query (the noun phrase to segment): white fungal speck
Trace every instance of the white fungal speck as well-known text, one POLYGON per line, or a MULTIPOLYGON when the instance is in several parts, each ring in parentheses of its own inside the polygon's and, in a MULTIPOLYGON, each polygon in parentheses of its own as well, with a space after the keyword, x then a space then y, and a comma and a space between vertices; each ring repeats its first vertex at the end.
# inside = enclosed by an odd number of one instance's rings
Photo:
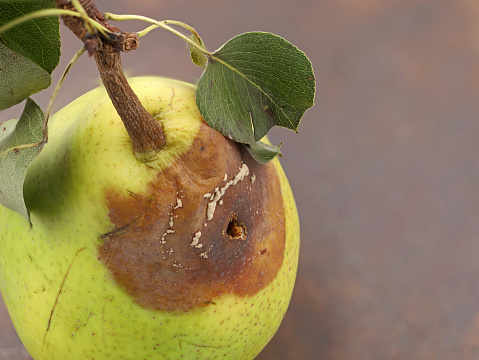
POLYGON ((223 205, 223 200, 219 200, 218 204, 221 205, 223 205))
POLYGON ((199 256, 203 258, 208 258, 208 256, 206 252, 204 252, 199 255, 199 256))
POLYGON ((199 239, 201 236, 201 231, 197 231, 199 232, 196 232, 190 245, 197 248, 200 248, 204 245, 200 244, 199 243, 199 239))
POLYGON ((162 236, 160 242, 162 244, 166 244, 165 237, 166 239, 167 232, 165 232, 162 236))
POLYGON ((253 172, 250 178, 251 184, 255 184, 254 183, 256 179, 256 176, 253 172))
POLYGON ((223 181, 227 181, 228 175, 225 173, 223 180, 223 181))
POLYGON ((210 201, 207 206, 207 222, 213 218, 217 203, 219 202, 221 198, 229 187, 236 185, 240 181, 242 181, 245 177, 249 175, 249 169, 247 165, 243 164, 240 169, 238 173, 236 174, 235 178, 229 181, 220 189, 217 187, 215 190, 214 195, 210 195, 210 201))
MULTIPOLYGON (((166 241, 165 240, 167 235, 175 232, 175 230, 173 230, 174 224, 174 219, 179 217, 177 216, 179 215, 174 215, 174 212, 171 212, 169 215, 168 229, 165 231, 161 237, 160 243, 165 245, 166 241)), ((173 208, 173 210, 175 210, 182 207, 183 206, 181 198, 177 198, 176 204, 173 208)))
POLYGON ((208 203, 207 208, 207 220, 211 220, 213 218, 216 206, 216 201, 211 201, 213 202, 208 203))
POLYGON ((177 203, 175 207, 173 209, 175 210, 182 207, 183 206, 182 201, 181 199, 177 198, 177 203))

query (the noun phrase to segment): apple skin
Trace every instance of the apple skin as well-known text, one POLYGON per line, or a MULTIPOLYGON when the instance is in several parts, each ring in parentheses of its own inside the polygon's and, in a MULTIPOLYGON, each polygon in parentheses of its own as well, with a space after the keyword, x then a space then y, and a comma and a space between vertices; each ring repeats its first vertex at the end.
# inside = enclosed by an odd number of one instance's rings
MULTIPOLYGON (((299 221, 293 196, 286 177, 277 159, 265 165, 254 164, 241 147, 207 126, 195 105, 195 86, 178 81, 155 77, 129 78, 131 86, 144 105, 162 124, 168 143, 151 164, 140 163, 134 156, 129 138, 104 89, 95 89, 75 100, 52 117, 49 130, 50 140, 28 172, 24 188, 26 203, 31 213, 32 228, 18 213, 0 206, 0 290, 20 339, 34 359, 212 359, 245 360, 254 359, 275 334, 287 310, 295 281, 299 249, 299 221), (246 240, 223 240, 229 236, 223 229, 218 241, 227 241, 229 248, 223 251, 231 257, 222 264, 221 253, 215 253, 208 231, 216 231, 227 224, 237 202, 244 201, 244 193, 261 184, 261 170, 276 178, 277 187, 267 188, 275 182, 265 178, 256 201, 271 192, 281 200, 273 209, 262 209, 269 229, 250 230, 253 222, 247 224, 246 240), (165 256, 170 267, 161 272, 140 273, 143 265, 147 268, 159 263, 149 258, 138 258, 135 248, 136 234, 149 218, 156 215, 145 210, 157 206, 159 220, 155 218, 156 234, 184 257, 174 260, 165 256), (217 204, 213 219, 208 223, 205 216, 210 198, 203 194, 212 193, 239 174, 243 160, 249 163, 248 174, 224 192, 224 205, 217 204), (231 272, 220 269, 236 261, 231 255, 231 246, 252 246, 239 261, 231 272), (111 249, 115 244, 131 244, 115 265, 111 249), (208 146, 209 158, 200 160, 201 152, 189 153, 203 131, 201 151, 208 146), (175 293, 177 270, 173 266, 185 268, 182 288, 175 293), (197 276, 189 275, 202 266, 201 261, 210 261, 211 266, 197 276), (197 230, 204 230, 198 242, 204 249, 190 245, 197 230), (269 245, 268 252, 261 250, 263 240, 269 245), (268 274, 268 261, 276 264, 268 274), (167 203, 168 213, 158 208, 167 203), (179 188, 168 189, 174 181, 179 188), (153 191, 159 191, 158 195, 147 195, 153 191), (211 249, 210 258, 203 255, 211 249), (183 175, 190 169, 193 175, 183 175), (177 232, 166 232, 170 227, 177 232), (202 178, 193 178, 199 172, 202 178), (175 221, 174 228, 167 224, 175 221), (278 233, 285 238, 276 239, 278 233)), ((243 206, 246 212, 262 204, 243 206)), ((114 251, 123 251, 120 245, 114 251)))

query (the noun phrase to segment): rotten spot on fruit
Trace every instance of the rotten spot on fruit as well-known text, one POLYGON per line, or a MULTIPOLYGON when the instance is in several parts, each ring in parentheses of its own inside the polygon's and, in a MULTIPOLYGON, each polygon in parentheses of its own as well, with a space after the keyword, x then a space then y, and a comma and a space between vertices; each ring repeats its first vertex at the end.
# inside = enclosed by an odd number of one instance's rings
POLYGON ((123 191, 114 188, 106 190, 105 199, 109 211, 108 216, 115 228, 107 234, 100 237, 99 258, 110 271, 115 282, 138 303, 149 308, 171 311, 186 311, 205 306, 225 295, 241 297, 252 296, 274 280, 283 264, 285 245, 285 212, 278 174, 273 163, 258 164, 241 145, 229 140, 209 127, 206 123, 202 123, 199 132, 188 151, 179 157, 173 165, 158 172, 157 178, 149 184, 145 192, 134 197, 123 191), (208 203, 218 203, 223 199, 223 205, 215 207, 214 216, 208 219, 208 203), (243 181, 253 170, 256 175, 256 182, 243 181), (261 251, 266 248, 268 253, 261 255, 261 251), (216 146, 206 146, 212 143, 216 146))
POLYGON ((227 226, 226 233, 229 235, 231 239, 236 240, 246 240, 246 236, 247 234, 246 229, 244 225, 238 221, 238 217, 237 214, 234 214, 227 226))

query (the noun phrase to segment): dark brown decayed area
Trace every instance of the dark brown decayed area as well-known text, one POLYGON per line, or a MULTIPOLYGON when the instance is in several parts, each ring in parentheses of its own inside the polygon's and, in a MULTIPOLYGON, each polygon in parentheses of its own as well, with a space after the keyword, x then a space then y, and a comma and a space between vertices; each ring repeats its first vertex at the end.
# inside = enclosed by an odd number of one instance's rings
POLYGON ((285 217, 279 180, 273 164, 261 165, 251 158, 244 148, 225 138, 204 123, 189 150, 173 166, 160 172, 145 194, 133 194, 126 189, 120 194, 113 188, 106 193, 106 200, 110 209, 109 216, 115 227, 111 232, 102 235, 103 243, 100 247, 100 258, 110 270, 116 282, 140 304, 153 309, 187 311, 213 302, 224 294, 234 294, 238 296, 250 296, 255 294, 274 279, 283 262, 285 242, 285 217), (213 215, 211 208, 216 204, 213 215), (209 213, 212 219, 206 220, 209 213))

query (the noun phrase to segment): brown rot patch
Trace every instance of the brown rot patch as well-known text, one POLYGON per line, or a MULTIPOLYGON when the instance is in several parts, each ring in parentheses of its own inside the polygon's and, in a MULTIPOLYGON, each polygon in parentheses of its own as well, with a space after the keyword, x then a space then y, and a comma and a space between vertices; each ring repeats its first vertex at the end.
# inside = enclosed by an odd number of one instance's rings
POLYGON ((188 152, 179 158, 173 166, 158 173, 157 177, 144 194, 133 194, 126 190, 107 190, 106 199, 110 211, 108 215, 115 228, 101 236, 102 243, 99 249, 100 259, 110 270, 113 278, 136 302, 146 307, 170 311, 187 311, 197 307, 212 305, 223 295, 252 296, 270 283, 276 276, 283 262, 285 243, 285 217, 279 180, 273 164, 262 165, 253 160, 241 145, 227 139, 204 124, 188 152))

